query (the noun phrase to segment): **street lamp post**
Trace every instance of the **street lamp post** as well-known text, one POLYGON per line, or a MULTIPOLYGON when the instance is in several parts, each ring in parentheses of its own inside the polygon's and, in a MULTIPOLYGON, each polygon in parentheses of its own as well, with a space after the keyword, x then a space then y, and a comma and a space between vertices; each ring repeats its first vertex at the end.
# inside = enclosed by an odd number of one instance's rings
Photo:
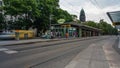
MULTIPOLYGON (((52 17, 55 15, 51 14, 51 13, 50 11, 49 20, 49 24, 50 36, 51 39, 51 23, 52 17)), ((56 9, 59 9, 59 7, 56 7, 56 9)))
POLYGON ((52 17, 55 15, 50 14, 49 17, 49 26, 50 34, 49 32, 50 35, 50 39, 51 37, 51 23, 52 17))

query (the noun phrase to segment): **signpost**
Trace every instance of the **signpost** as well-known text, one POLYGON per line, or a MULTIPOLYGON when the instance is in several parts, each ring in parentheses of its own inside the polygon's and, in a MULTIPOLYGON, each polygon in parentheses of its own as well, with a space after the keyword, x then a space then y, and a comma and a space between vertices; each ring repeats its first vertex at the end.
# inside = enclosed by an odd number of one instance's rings
POLYGON ((65 19, 60 19, 57 21, 59 24, 63 24, 65 21, 65 19))

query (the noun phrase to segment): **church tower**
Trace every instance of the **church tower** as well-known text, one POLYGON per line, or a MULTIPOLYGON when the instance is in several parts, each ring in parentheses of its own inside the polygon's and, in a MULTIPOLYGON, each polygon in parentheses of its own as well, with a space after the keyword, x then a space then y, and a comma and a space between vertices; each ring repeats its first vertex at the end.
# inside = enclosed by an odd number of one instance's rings
POLYGON ((82 22, 85 22, 86 21, 86 17, 85 14, 84 9, 81 9, 79 20, 82 22))

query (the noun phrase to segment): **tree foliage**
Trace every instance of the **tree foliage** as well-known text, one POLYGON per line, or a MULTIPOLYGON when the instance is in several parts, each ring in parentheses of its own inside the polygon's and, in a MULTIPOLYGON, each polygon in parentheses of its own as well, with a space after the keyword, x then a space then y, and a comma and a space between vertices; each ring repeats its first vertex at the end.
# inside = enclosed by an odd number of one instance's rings
POLYGON ((0 29, 3 29, 5 25, 4 18, 3 14, 1 12, 0 15, 0 29))
POLYGON ((98 24, 93 21, 88 21, 82 24, 86 25, 97 28, 98 26, 96 25, 98 24))
POLYGON ((109 24, 103 20, 100 20, 99 24, 98 22, 98 28, 102 29, 103 33, 103 35, 113 35, 113 34, 117 35, 118 33, 117 29, 112 26, 110 25, 112 24, 109 24))
POLYGON ((102 29, 102 34, 105 35, 117 35, 118 33, 117 29, 112 26, 110 25, 112 24, 109 24, 102 19, 102 21, 101 19, 99 23, 97 23, 93 21, 88 21, 85 23, 82 24, 86 25, 100 29, 102 29))
POLYGON ((60 10, 59 4, 59 0, 43 0, 45 1, 41 0, 37 0, 39 4, 38 8, 39 6, 39 10, 41 10, 41 16, 38 18, 37 19, 35 23, 35 26, 39 29, 37 30, 46 31, 50 26, 50 16, 51 18, 51 24, 56 24, 57 22, 57 20, 61 19, 61 18, 66 20, 66 22, 73 20, 72 19, 71 15, 66 11, 61 9, 60 10))
POLYGON ((16 18, 12 20, 15 20, 13 22, 15 23, 10 26, 14 26, 12 25, 17 26, 19 27, 16 29, 20 28, 21 30, 22 26, 27 28, 31 26, 33 22, 31 21, 34 21, 36 17, 39 17, 40 15, 40 10, 38 10, 38 5, 36 1, 37 0, 4 0, 5 6, 4 5, 5 15, 10 15, 12 19, 13 18, 16 18), (23 24, 21 20, 23 20, 24 23, 23 24))
POLYGON ((5 22, 3 12, 3 6, 0 6, 0 30, 4 28, 5 24, 5 22))
POLYGON ((62 18, 66 20, 66 22, 68 22, 72 21, 72 17, 67 11, 60 9, 59 9, 57 14, 58 14, 57 18, 60 19, 58 18, 62 18))
MULTIPOLYGON (((60 0, 37 0, 38 6, 38 8, 41 12, 41 16, 36 18, 36 20, 34 24, 34 25, 37 29, 41 31, 44 31, 50 28, 48 28, 50 24, 50 15, 54 15, 55 18, 54 12, 58 9, 55 8, 60 6, 58 5, 59 1, 60 0)), ((52 18, 53 18, 53 17, 52 16, 52 18)), ((54 20, 55 20, 55 19, 54 18, 54 20)))
POLYGON ((40 31, 38 32, 43 31, 45 31, 49 29, 48 27, 51 27, 49 26, 50 24, 50 20, 51 20, 51 24, 56 24, 58 20, 62 18, 63 20, 64 18, 66 22, 68 22, 72 21, 72 17, 68 12, 64 10, 59 7, 59 0, 3 0, 5 5, 4 7, 5 15, 10 15, 12 20, 8 21, 11 24, 9 24, 11 27, 11 29, 27 29, 31 27, 37 28, 40 31), (51 16, 51 19, 50 18, 51 16))

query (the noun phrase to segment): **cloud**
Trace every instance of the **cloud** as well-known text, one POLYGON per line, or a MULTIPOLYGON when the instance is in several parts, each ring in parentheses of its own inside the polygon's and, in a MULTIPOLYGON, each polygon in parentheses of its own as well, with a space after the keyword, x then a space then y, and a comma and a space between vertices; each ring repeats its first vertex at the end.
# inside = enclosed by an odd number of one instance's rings
MULTIPOLYGON (((102 8, 105 8, 111 6, 119 5, 120 3, 120 1, 118 0, 96 0, 102 8)), ((93 1, 94 1, 95 0, 93 0, 93 1)))
POLYGON ((110 6, 103 9, 105 13, 106 12, 117 11, 120 11, 120 5, 113 5, 115 6, 110 6))
MULTIPOLYGON (((99 2, 99 7, 96 3, 96 5, 91 2, 90 1, 90 0, 85 1, 87 0, 65 0, 67 1, 63 0, 60 0, 60 7, 63 9, 68 11, 69 13, 77 15, 79 17, 80 10, 83 8, 84 9, 86 14, 87 20, 92 20, 98 22, 99 22, 100 19, 103 19, 111 24, 111 22, 106 13, 107 12, 116 11, 120 11, 120 2, 119 1, 111 0, 107 1, 109 0, 97 0, 98 4, 99 2), (119 2, 117 3, 115 5, 115 2, 119 2)), ((93 1, 95 0, 91 0, 93 1)))

